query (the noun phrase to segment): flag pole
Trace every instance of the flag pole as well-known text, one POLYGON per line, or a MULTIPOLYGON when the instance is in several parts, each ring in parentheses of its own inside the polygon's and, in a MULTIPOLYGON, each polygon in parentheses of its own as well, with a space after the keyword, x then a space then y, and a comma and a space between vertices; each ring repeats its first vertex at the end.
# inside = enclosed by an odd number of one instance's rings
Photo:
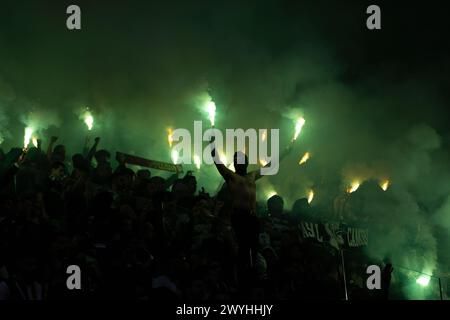
POLYGON ((346 277, 345 265, 344 258, 343 250, 344 249, 340 248, 340 252, 341 260, 342 270, 344 285, 345 296, 345 300, 349 301, 348 297, 348 293, 346 277))

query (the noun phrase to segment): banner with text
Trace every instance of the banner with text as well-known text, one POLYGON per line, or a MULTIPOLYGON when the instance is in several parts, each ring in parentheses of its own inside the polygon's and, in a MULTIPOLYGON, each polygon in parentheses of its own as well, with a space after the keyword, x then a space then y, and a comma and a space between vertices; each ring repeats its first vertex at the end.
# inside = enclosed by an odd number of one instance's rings
POLYGON ((182 165, 179 164, 177 165, 170 163, 163 162, 152 160, 147 159, 131 155, 119 152, 117 152, 117 159, 123 159, 123 161, 128 164, 134 165, 166 171, 173 172, 183 172, 182 165))
POLYGON ((308 239, 320 243, 329 244, 337 249, 342 248, 354 248, 366 246, 368 245, 368 228, 353 227, 343 223, 335 222, 318 223, 316 222, 301 221, 298 225, 300 236, 304 239, 308 239))

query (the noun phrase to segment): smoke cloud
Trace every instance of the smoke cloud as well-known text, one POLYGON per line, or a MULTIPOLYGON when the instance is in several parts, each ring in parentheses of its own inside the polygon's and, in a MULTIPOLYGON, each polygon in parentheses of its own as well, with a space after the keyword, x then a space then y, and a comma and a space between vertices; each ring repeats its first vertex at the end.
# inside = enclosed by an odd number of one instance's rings
MULTIPOLYGON (((0 140, 4 138, 3 147, 21 146, 24 126, 34 125, 45 142, 54 134, 74 153, 81 150, 87 130, 79 115, 87 106, 93 112, 95 124, 91 134, 102 138, 101 147, 170 162, 167 128, 185 128, 193 130, 193 120, 203 120, 203 128, 209 128, 209 122, 201 104, 211 95, 217 107, 216 128, 280 128, 281 149, 286 147, 292 138, 296 119, 300 114, 307 120, 291 155, 282 162, 278 175, 264 178, 258 186, 258 199, 263 200, 275 192, 283 196, 288 209, 297 198, 306 197, 310 189, 316 191, 312 206, 326 206, 334 196, 344 191, 355 178, 362 183, 358 193, 365 199, 361 214, 368 216, 373 226, 385 226, 379 236, 371 237, 370 255, 379 258, 389 257, 397 263, 412 269, 429 273, 439 272, 439 242, 434 231, 437 225, 450 229, 450 201, 448 133, 442 114, 448 101, 447 87, 448 62, 432 42, 427 28, 417 38, 401 33, 404 23, 395 24, 394 18, 404 15, 390 8, 383 19, 390 28, 390 33, 369 34, 364 27, 362 3, 337 4, 325 3, 310 4, 284 1, 235 2, 231 1, 201 2, 196 5, 174 1, 159 3, 137 2, 126 7, 114 2, 102 5, 82 1, 82 32, 68 32, 64 27, 64 3, 9 3, 0 15, 0 35, 4 48, 0 53, 0 140), (375 184, 386 178, 392 185, 385 193, 375 184), (297 165, 301 157, 308 150, 312 158, 302 166, 297 165), (424 62, 422 49, 436 54, 424 62), (21 17, 7 14, 13 11, 21 12, 21 17), (421 49, 411 48, 421 42, 421 49)), ((214 193, 222 181, 213 167, 203 165, 199 172, 193 165, 185 167, 197 173, 200 185, 214 193)))

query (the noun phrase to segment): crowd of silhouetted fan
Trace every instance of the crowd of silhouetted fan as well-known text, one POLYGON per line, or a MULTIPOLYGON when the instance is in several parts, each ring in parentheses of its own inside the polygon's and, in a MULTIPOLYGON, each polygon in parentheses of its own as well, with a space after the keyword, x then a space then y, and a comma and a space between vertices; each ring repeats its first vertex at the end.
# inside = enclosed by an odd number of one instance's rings
MULTIPOLYGON (((93 148, 68 158, 64 145, 53 146, 54 138, 47 153, 39 148, 31 148, 23 155, 21 149, 13 149, 7 153, 0 152, 0 300, 94 299, 99 298, 156 299, 168 299, 196 301, 213 301, 240 298, 259 300, 266 299, 282 300, 299 299, 345 299, 345 290, 339 253, 337 249, 302 240, 296 223, 311 212, 306 199, 299 199, 292 210, 286 210, 281 196, 274 196, 265 203, 259 204, 257 214, 261 228, 259 248, 248 277, 243 285, 238 275, 236 263, 238 245, 230 219, 230 199, 225 185, 216 195, 208 193, 197 185, 196 177, 190 172, 162 178, 156 170, 133 170, 106 150, 97 150, 98 138, 93 148), (78 265, 81 270, 81 290, 67 289, 67 268, 71 265, 78 265)), ((351 262, 348 255, 346 266, 347 293, 350 299, 379 299, 387 296, 365 290, 365 270, 363 264, 351 262)))

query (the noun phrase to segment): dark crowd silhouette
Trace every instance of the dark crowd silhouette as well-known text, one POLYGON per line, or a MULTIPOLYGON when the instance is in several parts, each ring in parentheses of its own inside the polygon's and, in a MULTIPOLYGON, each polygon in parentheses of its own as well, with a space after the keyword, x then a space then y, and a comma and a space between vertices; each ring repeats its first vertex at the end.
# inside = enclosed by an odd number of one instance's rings
POLYGON ((388 265, 382 271, 382 290, 367 290, 364 254, 346 252, 345 283, 340 251, 303 239, 299 236, 298 223, 303 218, 321 220, 320 215, 309 206, 307 199, 298 199, 291 210, 285 209, 283 198, 277 194, 264 203, 258 203, 252 216, 249 212, 233 212, 233 199, 227 184, 234 183, 222 172, 226 182, 218 194, 210 194, 198 187, 195 175, 191 172, 174 174, 166 179, 156 175, 157 171, 144 169, 133 171, 121 157, 116 157, 106 150, 98 150, 99 137, 90 149, 68 158, 64 145, 55 145, 58 138, 52 137, 47 152, 42 151, 41 144, 24 152, 20 147, 0 155, 0 300, 109 299, 129 299, 140 300, 165 299, 195 301, 211 301, 237 299, 261 300, 324 299, 387 299, 392 266, 388 265), (72 264, 81 268, 81 290, 67 289, 67 268, 72 264))

